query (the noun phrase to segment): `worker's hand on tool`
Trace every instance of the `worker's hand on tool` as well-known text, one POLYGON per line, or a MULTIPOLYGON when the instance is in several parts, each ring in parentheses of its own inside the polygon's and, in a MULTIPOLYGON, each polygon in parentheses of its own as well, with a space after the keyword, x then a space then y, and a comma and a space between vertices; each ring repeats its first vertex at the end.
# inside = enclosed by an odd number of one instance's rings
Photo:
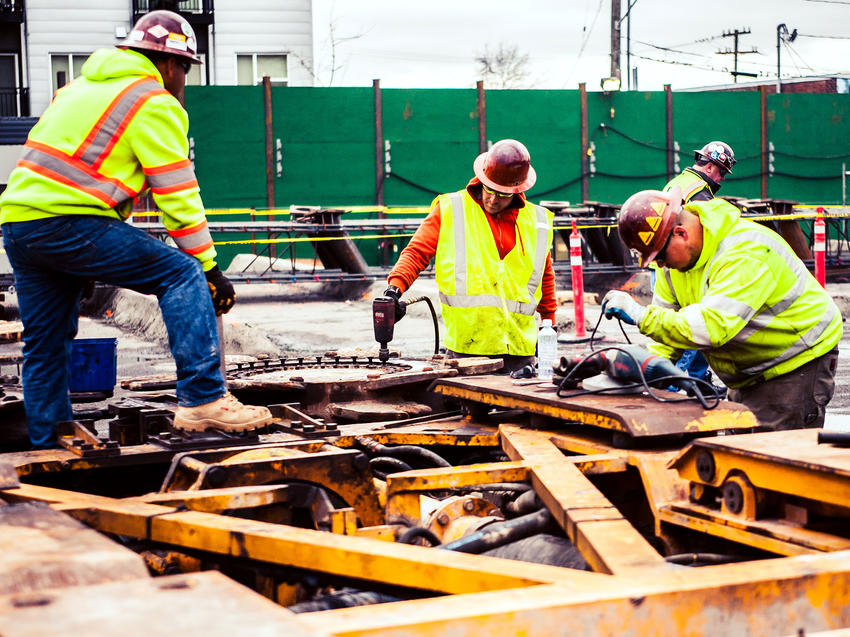
POLYGON ((232 284, 217 266, 215 266, 205 274, 216 315, 221 315, 228 312, 233 306, 235 299, 235 291, 232 284))
POLYGON ((398 287, 391 285, 384 291, 383 296, 394 299, 395 307, 395 322, 397 322, 406 315, 406 303, 401 300, 402 291, 398 287))
POLYGON ((605 296, 602 302, 601 309, 605 317, 610 319, 615 317, 631 325, 639 325, 645 312, 645 308, 625 292, 618 290, 611 290, 605 296))

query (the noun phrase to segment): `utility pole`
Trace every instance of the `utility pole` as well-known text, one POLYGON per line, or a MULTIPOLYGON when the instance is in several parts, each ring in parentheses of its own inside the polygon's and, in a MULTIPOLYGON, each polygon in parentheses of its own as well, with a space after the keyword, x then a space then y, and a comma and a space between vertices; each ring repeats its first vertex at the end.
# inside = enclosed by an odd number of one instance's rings
POLYGON ((797 36, 797 31, 796 27, 790 34, 785 23, 782 23, 777 26, 777 77, 776 92, 781 94, 780 55, 782 41, 789 42, 793 42, 797 36))
POLYGON ((621 31, 620 27, 621 19, 621 4, 620 0, 611 0, 611 70, 610 77, 621 80, 620 61, 620 47, 621 31))
POLYGON ((739 36, 751 34, 751 30, 747 28, 742 30, 735 29, 732 31, 724 31, 721 37, 733 37, 734 41, 734 50, 727 48, 724 50, 718 50, 717 54, 734 54, 734 69, 731 73, 734 77, 734 81, 736 84, 739 75, 750 77, 757 77, 756 73, 738 72, 738 58, 739 54, 758 53, 758 49, 754 47, 749 51, 739 51, 739 36))

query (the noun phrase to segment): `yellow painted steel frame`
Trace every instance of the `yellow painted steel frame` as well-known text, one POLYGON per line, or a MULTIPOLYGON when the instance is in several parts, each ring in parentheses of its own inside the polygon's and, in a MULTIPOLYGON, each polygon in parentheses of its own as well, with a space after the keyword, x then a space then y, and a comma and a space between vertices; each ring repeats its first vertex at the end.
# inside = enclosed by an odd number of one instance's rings
POLYGON ((497 435, 512 461, 406 472, 388 476, 385 514, 413 521, 420 520, 420 495, 428 491, 493 482, 528 482, 596 573, 426 548, 372 539, 386 536, 386 528, 363 529, 372 537, 354 536, 350 509, 339 510, 335 534, 213 514, 227 509, 266 505, 285 499, 285 484, 165 493, 121 500, 30 485, 0 490, 0 498, 9 502, 44 501, 99 530, 189 550, 196 550, 442 594, 434 598, 307 614, 300 617, 318 631, 334 635, 418 635, 427 636, 488 635, 782 635, 850 627, 850 551, 693 568, 678 567, 666 562, 586 477, 598 473, 624 474, 631 467, 638 468, 653 513, 682 498, 688 484, 666 466, 675 452, 644 452, 617 450, 560 434, 502 424, 497 435), (564 451, 593 455, 564 455, 564 451))

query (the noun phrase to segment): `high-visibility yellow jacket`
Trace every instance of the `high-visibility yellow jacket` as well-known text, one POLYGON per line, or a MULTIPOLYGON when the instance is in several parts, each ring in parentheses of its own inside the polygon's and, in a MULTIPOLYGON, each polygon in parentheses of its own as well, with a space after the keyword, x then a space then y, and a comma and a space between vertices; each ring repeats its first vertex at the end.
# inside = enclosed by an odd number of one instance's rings
POLYGON ((681 188, 683 201, 687 203, 693 200, 708 200, 714 197, 718 186, 713 183, 709 183, 704 176, 692 168, 687 166, 682 172, 667 183, 663 189, 663 193, 669 191, 672 187, 677 186, 681 188))
POLYGON ((193 167, 188 157, 188 115, 176 98, 165 90, 158 70, 146 57, 132 50, 102 49, 93 53, 83 66, 81 77, 59 90, 50 105, 30 133, 23 153, 0 200, 0 223, 32 220, 57 215, 102 215, 124 220, 130 216, 133 198, 149 187, 162 214, 163 223, 179 248, 199 259, 206 271, 215 266, 215 253, 193 167))
POLYGON ((659 272, 652 304, 648 306, 639 326, 641 332, 656 341, 649 349, 675 361, 684 349, 698 349, 703 351, 712 368, 727 386, 734 388, 747 387, 791 371, 833 349, 842 336, 842 318, 837 306, 783 239, 770 229, 741 217, 738 209, 724 199, 686 203, 685 210, 699 216, 703 231, 703 249, 694 267, 684 272, 664 268, 659 272))
POLYGON ((447 333, 444 339, 445 346, 452 351, 469 354, 490 355, 508 354, 523 356, 535 355, 537 329, 534 314, 542 296, 541 285, 546 260, 553 238, 552 213, 545 208, 529 203, 519 210, 516 222, 517 245, 501 260, 485 212, 466 191, 440 195, 441 225, 435 260, 436 276, 447 333))

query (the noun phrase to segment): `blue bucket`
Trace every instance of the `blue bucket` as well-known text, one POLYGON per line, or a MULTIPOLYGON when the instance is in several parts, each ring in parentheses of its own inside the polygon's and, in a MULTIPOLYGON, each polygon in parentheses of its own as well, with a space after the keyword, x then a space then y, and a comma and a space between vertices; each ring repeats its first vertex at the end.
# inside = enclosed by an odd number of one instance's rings
POLYGON ((87 339, 74 339, 72 343, 69 372, 71 392, 113 392, 117 378, 117 338, 89 338, 87 339))

